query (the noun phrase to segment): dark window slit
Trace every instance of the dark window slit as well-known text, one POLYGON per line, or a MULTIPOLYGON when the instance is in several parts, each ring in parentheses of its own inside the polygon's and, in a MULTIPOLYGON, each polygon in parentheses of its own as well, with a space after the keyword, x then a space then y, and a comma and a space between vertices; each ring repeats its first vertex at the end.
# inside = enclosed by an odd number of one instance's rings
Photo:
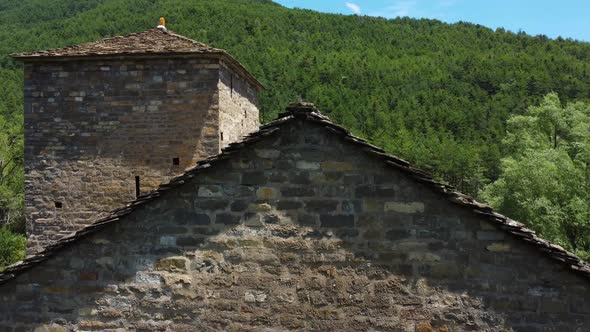
POLYGON ((141 193, 140 192, 140 176, 135 176, 135 187, 136 197, 139 197, 141 193))

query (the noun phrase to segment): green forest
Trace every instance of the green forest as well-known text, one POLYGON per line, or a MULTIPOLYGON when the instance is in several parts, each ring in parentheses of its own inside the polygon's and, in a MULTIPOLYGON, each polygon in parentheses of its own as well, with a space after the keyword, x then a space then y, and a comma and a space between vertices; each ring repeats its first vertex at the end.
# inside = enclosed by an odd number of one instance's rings
POLYGON ((23 161, 22 69, 20 64, 9 58, 11 53, 60 47, 153 28, 161 15, 165 16, 169 30, 229 51, 268 88, 261 95, 262 122, 271 121, 291 101, 304 100, 314 102, 324 113, 356 134, 430 172, 459 190, 486 201, 507 215, 527 224, 546 238, 587 259, 590 255, 590 44, 569 39, 535 36, 467 23, 447 24, 437 20, 404 18, 388 19, 354 15, 346 16, 283 7, 269 0, 51 0, 5 0, 0 3, 0 136, 0 221, 5 225, 0 233, 0 266, 21 258, 24 244, 23 161))

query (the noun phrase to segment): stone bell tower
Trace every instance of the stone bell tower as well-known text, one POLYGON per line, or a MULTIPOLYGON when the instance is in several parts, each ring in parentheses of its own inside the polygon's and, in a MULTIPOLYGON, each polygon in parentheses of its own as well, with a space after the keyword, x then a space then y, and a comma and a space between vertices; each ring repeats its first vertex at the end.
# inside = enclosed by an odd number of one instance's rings
POLYGON ((242 65, 226 52, 168 31, 161 21, 158 28, 80 45, 38 52, 12 55, 24 63, 25 127, 25 197, 30 254, 65 235, 81 228, 113 209, 154 188, 198 161, 219 152, 220 148, 259 128, 258 93, 263 87, 242 65))

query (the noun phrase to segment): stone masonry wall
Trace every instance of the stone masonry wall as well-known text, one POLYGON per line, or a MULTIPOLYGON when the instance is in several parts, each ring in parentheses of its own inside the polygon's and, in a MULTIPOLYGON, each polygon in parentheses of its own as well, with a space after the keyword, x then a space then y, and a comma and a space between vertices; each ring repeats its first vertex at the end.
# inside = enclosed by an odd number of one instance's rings
POLYGON ((260 125, 257 92, 254 86, 227 67, 222 63, 220 71, 219 91, 220 115, 220 149, 228 145, 233 142, 239 141, 242 137, 258 129, 260 125))
POLYGON ((141 192, 147 192, 204 157, 218 153, 219 102, 218 87, 220 65, 217 59, 130 59, 121 60, 26 63, 25 68, 25 148, 27 232, 29 237, 29 251, 34 251, 54 240, 79 228, 101 214, 135 198, 135 175, 140 177, 141 192), (174 165, 173 158, 178 158, 178 165, 174 165))
POLYGON ((402 331, 415 332, 448 331, 587 331, 590 324, 590 282, 546 258, 539 250, 509 236, 469 211, 459 208, 398 171, 374 159, 321 126, 299 121, 281 128, 279 132, 250 146, 108 227, 58 252, 55 256, 0 286, 0 331, 124 331, 402 331))

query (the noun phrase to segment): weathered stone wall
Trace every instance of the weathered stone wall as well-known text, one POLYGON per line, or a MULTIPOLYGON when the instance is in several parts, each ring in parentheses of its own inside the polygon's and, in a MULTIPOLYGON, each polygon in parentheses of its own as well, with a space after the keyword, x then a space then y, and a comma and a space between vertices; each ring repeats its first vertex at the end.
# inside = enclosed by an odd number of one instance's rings
POLYGON ((216 59, 142 59, 30 63, 25 65, 25 140, 27 231, 29 238, 29 251, 33 252, 64 235, 76 230, 102 214, 135 198, 135 177, 139 176, 141 192, 145 193, 207 156, 216 155, 220 150, 220 127, 226 133, 225 142, 259 128, 256 90, 234 73, 234 92, 228 92, 225 83, 231 72, 216 59))
POLYGON ((239 140, 244 136, 258 129, 260 125, 257 92, 255 87, 247 81, 227 67, 222 63, 220 71, 219 91, 220 115, 220 149, 230 144, 239 140))
POLYGON ((159 59, 143 60, 133 59, 125 61, 75 61, 26 64, 25 69, 25 140, 27 226, 30 250, 34 250, 80 227, 104 212, 135 198, 135 175, 140 177, 141 192, 147 192, 202 158, 218 153, 218 98, 219 64, 217 60, 201 59, 159 59), (173 158, 179 158, 179 165, 173 165, 173 158), (63 208, 56 208, 56 202, 61 203, 63 208))
POLYGON ((421 184, 415 182, 319 126, 296 122, 195 177, 189 182, 142 207, 113 225, 58 252, 54 257, 0 286, 0 331, 22 331, 53 327, 53 331, 77 330, 81 331, 127 329, 141 331, 274 331, 297 330, 330 331, 587 331, 590 324, 590 282, 548 259, 539 250, 509 236, 469 211, 459 208, 421 184))

